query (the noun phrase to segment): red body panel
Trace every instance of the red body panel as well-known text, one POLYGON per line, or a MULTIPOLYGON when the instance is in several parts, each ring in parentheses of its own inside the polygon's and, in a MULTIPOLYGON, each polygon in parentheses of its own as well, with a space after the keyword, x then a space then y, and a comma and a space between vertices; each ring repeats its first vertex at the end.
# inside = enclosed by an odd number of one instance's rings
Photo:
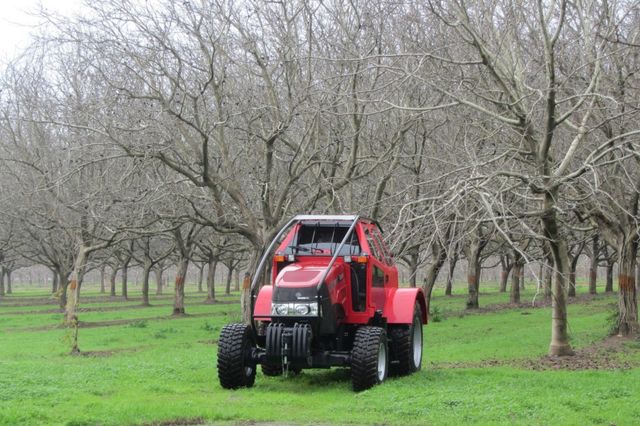
POLYGON ((415 288, 388 288, 386 302, 383 314, 389 324, 410 324, 413 320, 413 309, 417 301, 420 304, 422 312, 422 323, 427 324, 427 318, 425 298, 421 289, 415 288))
MULTIPOLYGON (((356 225, 355 230, 360 246, 360 255, 367 256, 366 273, 366 305, 364 311, 354 311, 351 296, 351 277, 350 264, 346 262, 343 256, 338 257, 331 270, 327 275, 325 280, 332 303, 341 305, 344 309, 345 317, 341 322, 351 324, 367 324, 377 311, 381 311, 389 324, 410 324, 413 319, 413 308, 417 300, 423 308, 422 321, 426 324, 427 319, 424 295, 419 288, 398 289, 398 273, 387 248, 385 246, 376 223, 361 219, 356 225)), ((272 282, 275 286, 290 287, 302 287, 317 286, 324 271, 331 261, 331 256, 323 252, 315 255, 296 255, 292 263, 288 258, 285 264, 280 264, 274 260, 272 270, 272 282)), ((270 320, 273 286, 263 286, 260 291, 255 304, 254 317, 258 320, 270 320)), ((283 255, 302 225, 298 223, 289 232, 276 251, 276 255, 283 255)), ((356 262, 357 256, 353 256, 352 262, 356 262)))
POLYGON ((260 289, 254 308, 254 319, 264 321, 270 320, 271 310, 272 293, 273 287, 271 286, 265 286, 260 289))

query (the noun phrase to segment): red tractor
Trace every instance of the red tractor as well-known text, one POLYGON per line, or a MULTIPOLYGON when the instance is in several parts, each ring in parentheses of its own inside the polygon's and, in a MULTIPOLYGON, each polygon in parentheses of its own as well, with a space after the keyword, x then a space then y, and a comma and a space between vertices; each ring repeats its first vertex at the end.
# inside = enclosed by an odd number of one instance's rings
POLYGON ((410 374, 421 369, 423 340, 422 325, 427 323, 427 309, 424 295, 419 288, 398 288, 398 273, 390 253, 384 243, 379 225, 375 221, 355 216, 299 215, 283 227, 264 254, 251 285, 252 324, 229 324, 222 329, 218 344, 218 376, 222 387, 230 389, 254 385, 257 365, 261 365, 263 373, 268 376, 297 372, 306 368, 350 367, 353 389, 357 391, 367 389, 384 381, 389 372, 398 375, 410 374), (264 264, 277 244, 277 249, 272 259, 271 285, 261 287, 256 298, 255 291, 264 264))

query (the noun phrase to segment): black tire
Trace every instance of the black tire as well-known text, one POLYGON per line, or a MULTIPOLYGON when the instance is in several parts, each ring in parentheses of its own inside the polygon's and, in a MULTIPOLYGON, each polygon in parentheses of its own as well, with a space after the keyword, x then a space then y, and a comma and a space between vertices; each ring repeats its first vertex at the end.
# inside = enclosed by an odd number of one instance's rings
POLYGON ((217 362, 218 376, 221 386, 226 389, 236 389, 242 387, 252 387, 255 381, 256 371, 256 366, 247 362, 247 354, 254 345, 251 327, 245 324, 237 323, 223 326, 218 343, 218 357, 217 362))
POLYGON ((407 375, 415 372, 421 370, 422 360, 423 337, 422 330, 422 311, 420 306, 417 302, 414 308, 413 320, 410 326, 403 325, 390 327, 389 333, 391 338, 390 349, 392 356, 392 362, 390 368, 392 375, 407 375), (419 354, 416 353, 419 346, 419 354))
MULTIPOLYGON (((276 366, 265 364, 261 364, 261 368, 262 372, 265 376, 271 376, 269 377, 279 376, 283 375, 283 371, 282 366, 276 366)), ((301 373, 301 369, 298 367, 290 367, 288 371, 290 375, 297 375, 301 373)))
POLYGON ((262 373, 266 376, 274 377, 275 376, 279 376, 283 374, 283 371, 281 366, 271 366, 273 365, 262 364, 261 367, 262 373))
POLYGON ((351 374, 353 390, 360 391, 368 389, 375 385, 382 383, 386 378, 388 374, 389 356, 386 331, 380 327, 362 326, 355 332, 353 347, 351 354, 351 374))

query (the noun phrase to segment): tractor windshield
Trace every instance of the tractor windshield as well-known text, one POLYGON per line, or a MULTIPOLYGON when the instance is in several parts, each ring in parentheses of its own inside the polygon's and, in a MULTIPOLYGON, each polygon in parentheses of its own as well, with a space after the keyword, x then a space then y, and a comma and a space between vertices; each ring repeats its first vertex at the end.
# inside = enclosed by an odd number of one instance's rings
MULTIPOLYGON (((339 246, 346 234, 349 228, 348 224, 344 224, 303 223, 299 228, 297 233, 291 244, 286 249, 286 254, 307 255, 333 255, 339 246)), ((338 255, 360 255, 360 245, 356 234, 354 230, 338 255)))

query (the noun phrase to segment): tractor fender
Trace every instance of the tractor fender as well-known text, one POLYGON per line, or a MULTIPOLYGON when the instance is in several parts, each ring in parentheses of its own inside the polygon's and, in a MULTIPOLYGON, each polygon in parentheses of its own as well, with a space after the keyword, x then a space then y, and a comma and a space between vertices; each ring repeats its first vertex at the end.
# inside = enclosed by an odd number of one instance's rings
POLYGON ((254 312, 253 315, 256 320, 270 320, 271 314, 272 295, 273 287, 271 286, 262 286, 258 294, 254 308, 254 312))
POLYGON ((388 324, 411 324, 413 320, 413 310, 416 302, 420 304, 422 312, 422 323, 427 325, 427 314, 425 297, 423 291, 419 288, 386 288, 386 298, 383 315, 386 319, 388 324))

